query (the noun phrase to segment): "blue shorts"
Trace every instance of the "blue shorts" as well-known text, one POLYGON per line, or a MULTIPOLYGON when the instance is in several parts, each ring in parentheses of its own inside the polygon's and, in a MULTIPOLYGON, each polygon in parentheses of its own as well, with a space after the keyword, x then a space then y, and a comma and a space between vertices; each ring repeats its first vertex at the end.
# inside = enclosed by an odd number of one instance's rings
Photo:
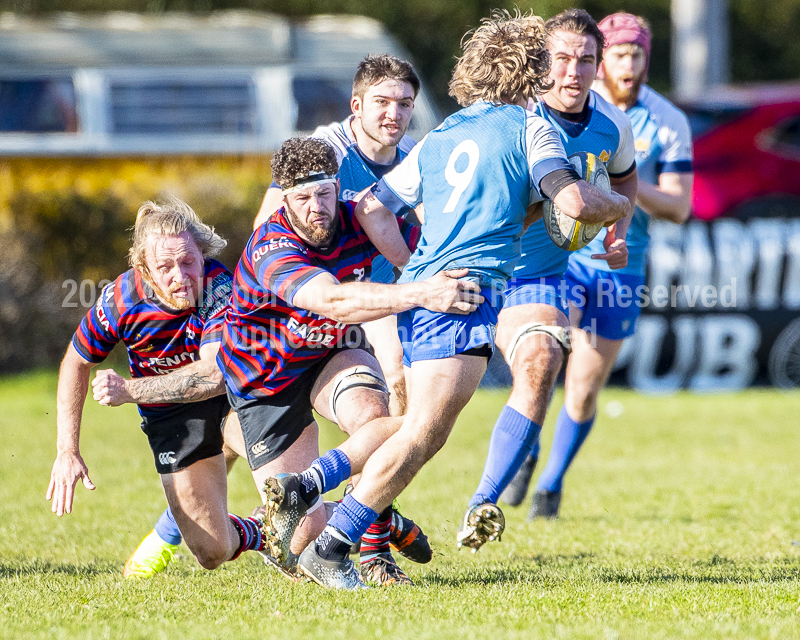
POLYGON ((393 284, 396 279, 393 266, 383 255, 379 255, 372 261, 372 269, 370 279, 371 282, 385 284, 393 284))
POLYGON ((528 304, 545 304, 556 308, 568 317, 568 305, 564 297, 567 293, 567 285, 562 277, 547 276, 533 279, 515 278, 509 280, 505 295, 504 307, 510 307, 528 304))
POLYGON ((464 315, 433 312, 419 307, 398 314, 398 331, 403 350, 403 365, 409 368, 414 361, 448 358, 477 347, 488 346, 493 353, 498 313, 502 305, 492 305, 492 289, 482 289, 481 292, 487 300, 474 312, 464 315))
POLYGON ((569 302, 583 311, 579 327, 605 339, 614 340, 621 340, 634 334, 637 320, 641 312, 641 294, 646 278, 640 275, 622 273, 591 268, 571 259, 565 278, 567 285, 569 302))

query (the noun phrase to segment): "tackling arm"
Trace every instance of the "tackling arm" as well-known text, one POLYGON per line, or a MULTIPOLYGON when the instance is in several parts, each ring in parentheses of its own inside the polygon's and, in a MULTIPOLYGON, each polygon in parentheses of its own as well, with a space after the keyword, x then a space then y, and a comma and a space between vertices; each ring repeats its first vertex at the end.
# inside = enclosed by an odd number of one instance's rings
POLYGON ((468 274, 467 269, 440 272, 426 281, 395 285, 361 282, 339 283, 330 273, 321 273, 311 279, 294 294, 292 304, 336 321, 354 324, 375 320, 416 307, 423 307, 436 312, 465 314, 473 311, 484 301, 476 282, 458 280, 468 274))
POLYGON ((89 478, 88 470, 80 454, 79 439, 83 405, 88 391, 91 370, 94 365, 83 358, 70 343, 60 368, 57 391, 57 456, 52 469, 50 481, 46 495, 48 501, 52 500, 51 510, 59 516, 71 513, 75 486, 81 478, 86 489, 92 490, 96 487, 89 478))
POLYGON ((200 359, 167 374, 131 379, 125 379, 112 370, 100 370, 92 382, 94 399, 104 406, 118 406, 125 403, 149 404, 154 403, 185 403, 205 400, 225 393, 224 379, 216 361, 216 357, 220 347, 220 342, 211 342, 200 347, 200 359))
POLYGON ((675 223, 682 224, 688 219, 691 208, 691 193, 694 174, 666 172, 659 175, 659 185, 640 183, 637 198, 637 204, 653 218, 668 220, 675 223))

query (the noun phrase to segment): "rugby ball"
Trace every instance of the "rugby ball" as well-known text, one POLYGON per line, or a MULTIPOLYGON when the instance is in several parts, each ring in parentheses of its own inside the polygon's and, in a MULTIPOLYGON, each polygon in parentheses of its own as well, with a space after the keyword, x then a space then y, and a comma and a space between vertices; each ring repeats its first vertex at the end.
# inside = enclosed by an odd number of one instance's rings
MULTIPOLYGON (((552 241, 562 250, 573 251, 582 248, 594 239, 603 228, 603 224, 584 224, 566 215, 550 200, 545 200, 543 204, 543 221, 548 234, 552 241)), ((578 152, 567 158, 579 175, 586 181, 607 192, 611 192, 611 184, 605 164, 595 155, 587 152, 578 152)))

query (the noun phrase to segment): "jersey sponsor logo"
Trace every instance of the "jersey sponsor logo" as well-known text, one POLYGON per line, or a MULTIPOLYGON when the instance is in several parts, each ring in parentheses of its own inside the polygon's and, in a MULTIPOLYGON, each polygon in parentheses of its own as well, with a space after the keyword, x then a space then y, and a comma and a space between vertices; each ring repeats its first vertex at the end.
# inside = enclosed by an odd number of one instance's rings
POLYGON ((256 249, 252 255, 252 261, 253 263, 257 262, 269 252, 280 249, 292 249, 299 250, 305 255, 308 251, 302 246, 294 242, 290 241, 288 237, 282 236, 283 237, 270 239, 268 243, 256 249))
POLYGON ((174 457, 175 453, 174 451, 165 452, 159 453, 158 459, 160 464, 164 465, 168 465, 173 464, 177 462, 176 458, 174 457))
POLYGON ((364 280, 365 274, 365 268, 357 268, 359 269, 354 269, 354 274, 356 277, 357 281, 361 281, 364 280))
POLYGON ((194 353, 184 352, 174 356, 160 357, 152 357, 141 361, 141 367, 147 368, 155 375, 162 375, 171 371, 177 368, 181 368, 187 361, 194 362, 196 358, 194 353))
POLYGON ((211 317, 215 315, 229 304, 233 289, 230 277, 225 273, 221 273, 213 278, 203 293, 202 301, 199 312, 200 318, 204 323, 211 317))
POLYGON ((635 151, 640 154, 645 154, 650 151, 651 144, 651 140, 647 138, 637 138, 635 141, 635 151))
POLYGON ((296 321, 297 319, 290 317, 287 322, 287 328, 295 335, 307 344, 321 345, 326 346, 333 346, 336 336, 325 333, 332 330, 337 330, 345 328, 348 324, 340 322, 323 322, 319 327, 296 321))
POLYGON ((610 157, 610 152, 607 150, 603 150, 599 157, 603 162, 608 162, 608 161, 610 157))
POLYGON ((265 453, 269 452, 269 449, 263 440, 254 444, 251 448, 252 455, 256 457, 264 454, 265 453))
POLYGON ((357 195, 360 192, 358 191, 346 189, 341 192, 339 199, 343 201, 350 201, 354 200, 357 195))
POLYGON ((96 306, 96 313, 97 319, 106 331, 110 331, 110 323, 103 308, 100 299, 96 306))

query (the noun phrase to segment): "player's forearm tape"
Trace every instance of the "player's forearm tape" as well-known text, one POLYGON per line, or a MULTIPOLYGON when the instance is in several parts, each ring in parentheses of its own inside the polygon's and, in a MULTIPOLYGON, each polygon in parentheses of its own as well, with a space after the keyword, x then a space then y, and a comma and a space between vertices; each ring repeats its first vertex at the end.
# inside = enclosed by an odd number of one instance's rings
POLYGON ((542 178, 540 185, 540 193, 548 199, 553 200, 562 189, 581 180, 581 176, 572 168, 568 169, 560 169, 553 171, 542 178))

